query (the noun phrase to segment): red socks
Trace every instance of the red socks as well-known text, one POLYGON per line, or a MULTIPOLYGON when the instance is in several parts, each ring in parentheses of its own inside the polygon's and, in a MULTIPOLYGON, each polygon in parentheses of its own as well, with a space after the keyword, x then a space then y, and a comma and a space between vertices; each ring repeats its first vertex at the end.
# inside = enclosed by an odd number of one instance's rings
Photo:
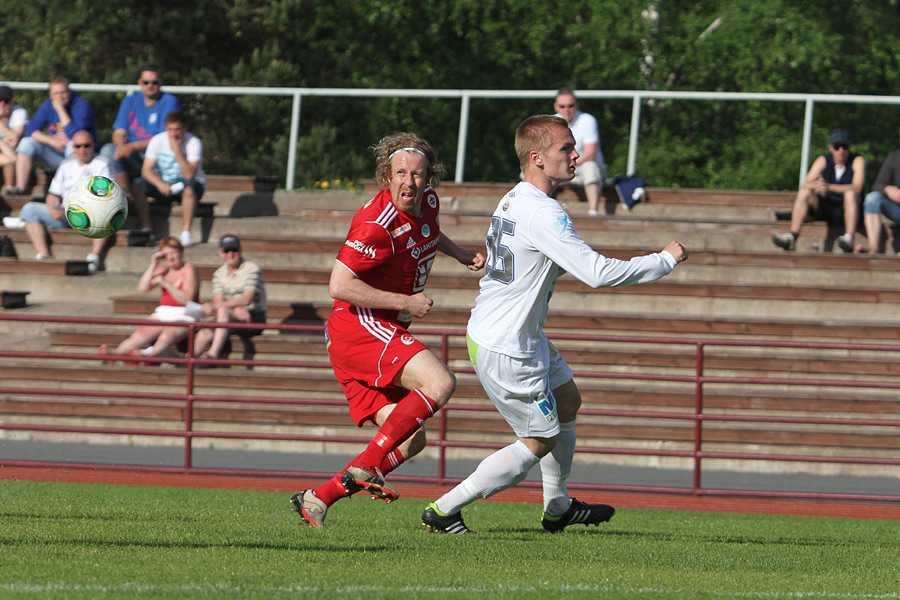
POLYGON ((378 467, 385 475, 400 466, 406 459, 396 447, 405 441, 429 418, 439 409, 437 404, 418 390, 414 390, 399 402, 380 428, 364 452, 355 458, 332 479, 314 490, 315 496, 329 506, 347 495, 340 480, 347 467, 352 466, 362 467, 374 472, 374 468, 378 467))
POLYGON ((413 390, 399 402, 382 425, 366 449, 358 458, 353 466, 357 466, 372 470, 376 467, 380 468, 384 462, 387 455, 394 450, 407 439, 429 418, 434 415, 439 408, 438 404, 418 390, 413 390))

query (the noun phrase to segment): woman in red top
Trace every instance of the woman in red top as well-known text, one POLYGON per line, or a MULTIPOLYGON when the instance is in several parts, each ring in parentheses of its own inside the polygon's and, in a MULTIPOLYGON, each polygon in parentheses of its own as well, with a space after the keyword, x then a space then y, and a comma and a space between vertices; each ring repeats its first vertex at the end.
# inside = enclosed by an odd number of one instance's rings
MULTIPOLYGON (((158 252, 154 253, 147 269, 142 275, 138 285, 139 292, 148 292, 158 287, 161 291, 160 304, 149 318, 162 322, 195 321, 203 314, 199 303, 199 277, 195 266, 183 261, 184 248, 176 238, 169 237, 160 241, 158 252)), ((147 324, 140 327, 114 350, 112 354, 159 356, 164 354, 175 344, 186 337, 188 333, 188 328, 151 324, 147 324)), ((105 345, 100 348, 101 355, 108 352, 105 345)))

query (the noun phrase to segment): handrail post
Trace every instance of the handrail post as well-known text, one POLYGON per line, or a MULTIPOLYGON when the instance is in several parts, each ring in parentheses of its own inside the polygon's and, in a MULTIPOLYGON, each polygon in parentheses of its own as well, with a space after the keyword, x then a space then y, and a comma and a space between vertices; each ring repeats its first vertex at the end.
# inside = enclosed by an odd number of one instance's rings
MULTIPOLYGON (((446 446, 448 425, 447 418, 449 403, 442 408, 439 429, 438 465, 438 479, 442 485, 446 478, 446 446)), ((449 365, 449 334, 443 333, 441 336, 441 357, 445 364, 449 365)))
POLYGON ((190 359, 187 366, 185 408, 185 436, 184 440, 185 446, 184 468, 187 473, 192 469, 192 417, 195 365, 193 361, 194 357, 193 352, 195 333, 195 324, 188 324, 187 355, 190 359))
POLYGON ((633 176, 636 170, 636 163, 638 147, 639 128, 640 124, 642 95, 636 93, 633 98, 632 113, 629 142, 628 159, 626 175, 633 176))
POLYGON ((805 111, 802 146, 798 188, 802 188, 805 181, 808 168, 810 153, 812 130, 814 107, 814 102, 812 98, 808 97, 805 104, 805 111))
POLYGON ((698 341, 696 352, 695 398, 694 444, 693 457, 693 471, 692 494, 697 496, 701 485, 701 467, 703 399, 704 344, 698 341))
POLYGON ((467 141, 468 122, 470 109, 470 96, 467 92, 463 92, 461 99, 461 103, 457 152, 456 157, 456 167, 454 180, 455 184, 464 182, 465 160, 467 141))
POLYGON ((289 138, 287 171, 285 188, 289 191, 294 189, 295 179, 296 161, 302 98, 300 91, 293 94, 291 124, 289 138))

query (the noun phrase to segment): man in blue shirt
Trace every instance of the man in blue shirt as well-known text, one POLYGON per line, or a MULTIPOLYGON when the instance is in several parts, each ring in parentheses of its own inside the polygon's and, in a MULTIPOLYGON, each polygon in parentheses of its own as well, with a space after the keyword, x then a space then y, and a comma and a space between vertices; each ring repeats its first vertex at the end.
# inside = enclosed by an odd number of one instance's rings
POLYGON ((100 154, 114 161, 117 181, 129 198, 130 203, 144 230, 149 232, 151 227, 149 208, 147 197, 140 188, 131 186, 131 181, 140 176, 146 148, 151 138, 165 130, 164 120, 166 115, 173 110, 180 110, 180 103, 174 96, 161 90, 163 71, 159 64, 149 63, 140 67, 138 83, 141 87, 141 92, 128 95, 122 101, 113 126, 112 142, 103 146, 100 154))
POLYGON ((49 98, 39 108, 30 121, 16 149, 16 193, 24 194, 28 185, 35 157, 52 170, 57 169, 64 159, 73 153, 72 138, 77 131, 86 130, 90 135, 96 148, 98 138, 95 120, 90 104, 78 94, 70 90, 68 80, 63 77, 56 77, 49 82, 49 98))

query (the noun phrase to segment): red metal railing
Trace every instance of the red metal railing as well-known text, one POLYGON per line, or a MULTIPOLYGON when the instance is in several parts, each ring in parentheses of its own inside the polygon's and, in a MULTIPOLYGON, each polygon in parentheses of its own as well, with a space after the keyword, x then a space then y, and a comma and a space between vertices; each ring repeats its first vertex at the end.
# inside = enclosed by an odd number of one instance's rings
MULTIPOLYGON (((588 401, 579 413, 581 421, 619 419, 639 423, 684 423, 691 427, 690 440, 680 449, 647 448, 647 435, 635 445, 579 445, 578 455, 610 455, 691 461, 691 486, 571 483, 572 489, 651 492, 717 496, 748 496, 890 502, 900 502, 900 491, 877 492, 797 491, 778 489, 715 489, 702 485, 710 461, 760 462, 830 466, 855 465, 881 469, 877 476, 900 481, 900 409, 892 408, 873 416, 870 412, 896 406, 900 382, 878 377, 886 371, 866 368, 866 357, 872 358, 871 364, 900 363, 900 345, 813 343, 750 340, 708 340, 572 334, 552 335, 557 343, 620 344, 639 348, 693 348, 693 368, 688 375, 683 367, 650 367, 660 373, 618 364, 605 370, 576 370, 577 380, 633 381, 648 386, 665 383, 691 387, 694 402, 690 410, 669 406, 661 408, 592 408, 588 401), (742 386, 750 400, 757 389, 771 388, 789 397, 813 390, 812 401, 828 399, 829 390, 838 389, 875 397, 881 404, 863 411, 867 416, 846 416, 812 415, 796 408, 751 410, 738 401, 711 409, 705 404, 710 387, 719 385, 742 386), (731 443, 746 450, 727 449, 728 441, 707 440, 707 427, 717 423, 731 426, 734 432, 767 432, 766 428, 793 426, 826 428, 824 434, 840 428, 878 430, 878 440, 888 440, 876 448, 837 443, 821 452, 789 450, 805 443, 780 443, 788 450, 776 451, 748 450, 767 443, 731 443), (855 362, 857 369, 845 368, 850 375, 830 373, 817 377, 792 370, 787 377, 737 376, 728 368, 708 366, 711 351, 737 350, 737 361, 771 357, 784 350, 802 350, 811 367, 826 360, 855 362)), ((194 427, 195 402, 240 403, 302 407, 344 407, 344 400, 317 397, 291 398, 241 394, 197 394, 194 369, 203 364, 239 365, 249 367, 317 369, 331 371, 322 347, 322 360, 216 360, 195 358, 189 353, 183 358, 134 358, 148 364, 165 363, 185 366, 185 393, 167 393, 42 386, 40 379, 23 386, 0 385, 3 399, 34 396, 183 401, 184 421, 182 430, 172 429, 49 424, 12 418, 14 411, 4 411, 0 430, 84 434, 101 434, 180 438, 184 440, 184 461, 181 467, 102 465, 106 468, 185 473, 247 474, 237 469, 196 468, 193 464, 193 439, 222 439, 361 443, 361 437, 332 435, 215 431, 199 431, 194 427)), ((449 418, 453 414, 495 414, 490 403, 468 404, 450 402, 439 414, 438 439, 428 443, 438 449, 437 474, 432 477, 391 476, 398 481, 451 484, 460 480, 446 476, 447 450, 457 448, 493 450, 509 443, 453 439, 449 418)), ((0 350, 1 360, 22 359, 45 361, 48 369, 62 359, 71 362, 99 361, 111 357, 87 353, 0 350)), ((107 319, 0 314, 0 320, 75 325, 142 325, 145 319, 107 319)), ((451 359, 451 340, 465 336, 462 330, 416 328, 418 337, 439 339, 439 354, 446 363, 451 359)), ((97 468, 99 464, 35 460, 15 461, 0 459, 0 465, 97 468)), ((321 325, 266 325, 282 333, 322 332, 321 325)), ((254 475, 321 477, 329 474, 312 471, 253 471, 254 475)), ((198 328, 221 326, 213 323, 189 324, 188 349, 198 328)), ((259 325, 227 324, 230 329, 259 330, 259 325)), ((456 373, 472 373, 472 368, 457 368, 456 373)), ((577 357, 568 356, 569 362, 576 365, 577 357)), ((533 481, 522 485, 541 485, 533 481)))

